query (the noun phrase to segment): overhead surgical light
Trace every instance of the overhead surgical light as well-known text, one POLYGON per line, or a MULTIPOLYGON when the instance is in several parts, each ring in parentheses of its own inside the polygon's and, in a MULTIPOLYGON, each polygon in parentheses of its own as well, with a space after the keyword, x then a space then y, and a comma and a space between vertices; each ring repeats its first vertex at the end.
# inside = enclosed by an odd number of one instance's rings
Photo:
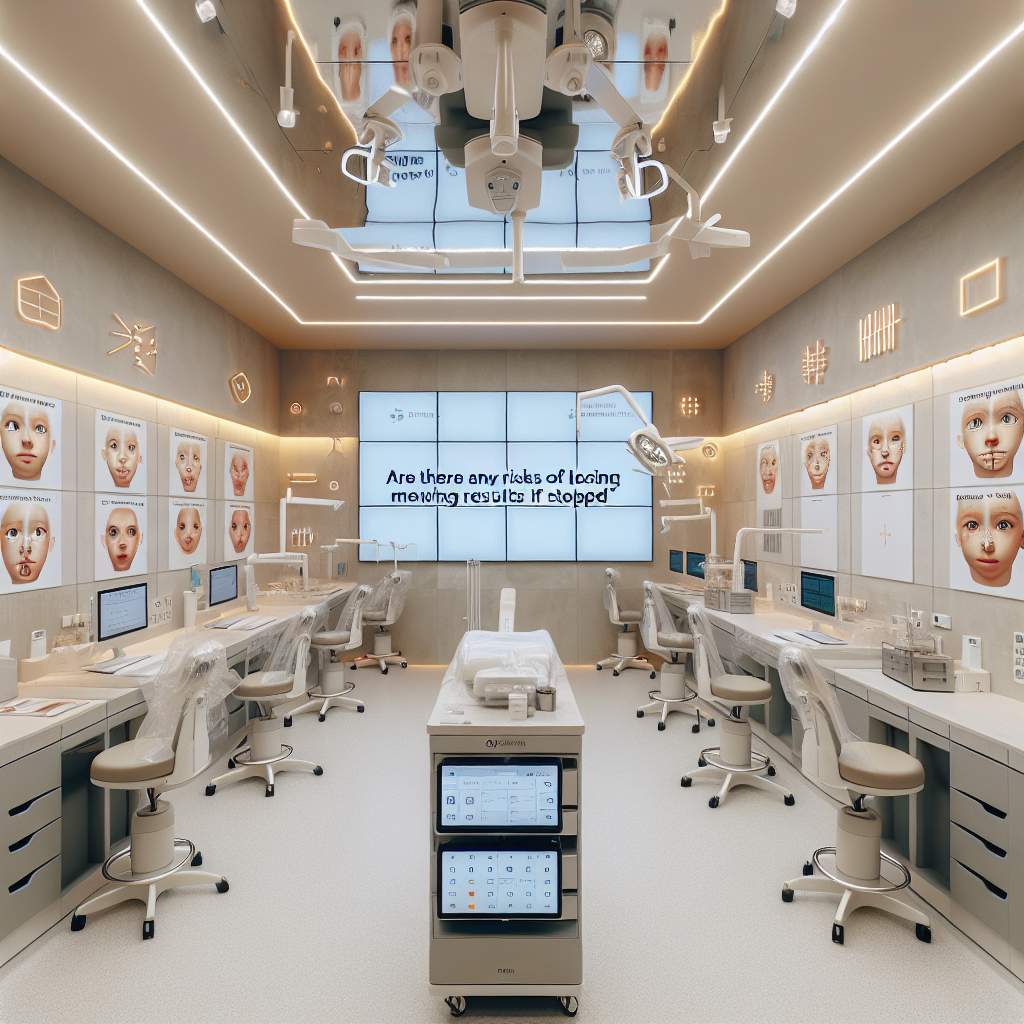
POLYGON ((280 107, 277 117, 277 121, 282 128, 295 128, 298 113, 294 108, 294 91, 292 87, 292 48, 296 33, 292 29, 287 32, 285 70, 285 84, 280 87, 280 107))
POLYGON ((216 18, 217 14, 215 5, 212 0, 196 0, 194 5, 196 13, 201 22, 205 24, 216 18))
POLYGON ((776 5, 776 11, 781 15, 787 18, 793 18, 797 7, 797 0, 777 0, 776 5))
POLYGON ((718 118, 713 124, 713 128, 714 140, 716 144, 724 144, 727 140, 731 130, 732 118, 725 118, 725 106, 724 85, 720 86, 718 101, 718 118))

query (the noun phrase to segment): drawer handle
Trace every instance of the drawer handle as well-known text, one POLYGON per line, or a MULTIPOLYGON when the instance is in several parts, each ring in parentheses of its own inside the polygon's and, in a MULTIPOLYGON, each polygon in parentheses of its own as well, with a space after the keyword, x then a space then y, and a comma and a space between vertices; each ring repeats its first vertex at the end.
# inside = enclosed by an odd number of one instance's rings
POLYGON ((1005 858, 1008 852, 958 822, 953 822, 957 827, 984 845, 989 852, 1001 858, 1005 858))
POLYGON ((52 790, 32 798, 25 802, 12 808, 8 812, 9 816, 14 817, 24 813, 30 809, 35 803, 49 795, 52 790))
POLYGON ((991 893, 1001 900, 1006 901, 1009 893, 990 882, 977 872, 961 862, 957 860, 956 862, 965 870, 982 882, 991 893))
POLYGON ((962 790, 956 789, 957 792, 980 805, 986 812, 1001 819, 1005 820, 1008 816, 1007 812, 1001 810, 973 795, 962 790))
POLYGON ((30 844, 36 833, 33 833, 8 846, 10 852, 16 852, 24 848, 30 844))
POLYGON ((45 864, 32 870, 31 872, 8 887, 9 893, 13 894, 27 887, 36 873, 46 866, 45 864))

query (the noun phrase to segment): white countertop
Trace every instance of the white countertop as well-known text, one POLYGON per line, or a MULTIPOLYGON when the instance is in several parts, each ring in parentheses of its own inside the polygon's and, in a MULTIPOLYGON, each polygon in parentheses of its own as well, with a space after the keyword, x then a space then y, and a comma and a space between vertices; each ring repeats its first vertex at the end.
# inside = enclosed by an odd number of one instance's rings
POLYGON ((441 686, 437 700, 428 720, 427 731, 429 735, 449 735, 491 733, 512 734, 523 732, 582 735, 586 729, 571 687, 567 682, 561 682, 556 689, 556 706, 553 712, 537 711, 523 722, 511 719, 507 707, 492 707, 481 704, 472 696, 464 683, 459 680, 453 680, 441 686), (450 708, 462 708, 461 721, 451 722, 446 720, 450 708))
MULTIPOLYGON (((0 765, 5 765, 19 758, 56 742, 108 717, 105 700, 88 700, 85 704, 52 718, 32 716, 4 716, 0 721, 0 765)), ((41 695, 33 692, 32 696, 41 695)))

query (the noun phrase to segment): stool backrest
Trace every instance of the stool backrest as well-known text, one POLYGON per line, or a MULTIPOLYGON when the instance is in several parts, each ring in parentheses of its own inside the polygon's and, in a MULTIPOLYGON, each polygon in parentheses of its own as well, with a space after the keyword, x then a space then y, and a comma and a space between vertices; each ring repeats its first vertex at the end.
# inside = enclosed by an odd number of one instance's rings
POLYGON ((350 636, 347 647, 354 650, 362 645, 363 609, 372 589, 366 584, 355 587, 343 605, 334 628, 335 632, 349 632, 350 636))
POLYGON ((711 683, 712 679, 726 674, 709 619, 704 608, 700 604, 692 603, 687 606, 687 616, 690 626, 690 631, 694 639, 694 670, 697 682, 699 696, 706 701, 717 700, 713 697, 711 683))
POLYGON ((611 622, 616 625, 621 625, 617 595, 617 585, 620 575, 618 571, 610 567, 605 570, 607 580, 602 597, 604 607, 608 613, 611 622))

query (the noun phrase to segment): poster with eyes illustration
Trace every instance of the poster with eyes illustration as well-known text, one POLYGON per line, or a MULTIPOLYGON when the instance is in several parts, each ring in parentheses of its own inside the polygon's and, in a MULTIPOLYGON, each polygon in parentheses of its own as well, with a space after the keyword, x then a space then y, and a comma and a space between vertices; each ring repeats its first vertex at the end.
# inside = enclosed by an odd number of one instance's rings
POLYGON ((207 481, 209 476, 208 459, 208 441, 206 437, 182 429, 172 428, 169 431, 169 494, 173 496, 203 498, 207 497, 207 481))
POLYGON ((0 486, 30 487, 44 489, 60 489, 62 485, 60 453, 57 449, 61 426, 62 402, 57 399, 0 385, 0 444, 4 456, 0 463, 0 486))
POLYGON ((801 496, 817 496, 837 493, 838 485, 838 425, 833 425, 803 434, 799 438, 800 469, 799 474, 801 496))
POLYGON ((902 407, 864 416, 862 422, 861 491, 889 491, 913 488, 913 448, 914 409, 911 404, 902 407))
POLYGON ((95 470, 95 489, 99 492, 115 489, 119 493, 146 494, 147 452, 147 426, 144 421, 110 412, 97 410, 95 430, 96 465, 95 470))
POLYGON ((783 496, 782 470, 780 453, 781 449, 779 440, 759 444, 756 453, 756 477, 755 482, 756 504, 758 511, 776 509, 781 509, 783 496))
POLYGON ((62 586, 62 561, 60 544, 61 492, 2 489, 0 493, 0 548, 4 569, 0 577, 0 594, 62 586))
POLYGON ((229 499, 251 501, 254 497, 254 448, 229 442, 224 447, 224 496, 229 499))
POLYGON ((1018 378, 954 393, 950 397, 950 446, 949 478, 951 486, 968 486, 996 480, 1001 484, 1024 483, 1024 453, 1019 452, 1024 435, 1024 379, 1018 378))
POLYGON ((254 552, 254 527, 255 505, 228 501, 224 504, 224 530, 225 534, 224 559, 230 561, 244 558, 254 552))
POLYGON ((148 570, 147 533, 148 533, 147 498, 110 494, 96 494, 95 499, 95 521, 96 537, 95 560, 95 579, 99 581, 146 574, 148 570))
POLYGON ((168 502, 168 565, 171 570, 191 567, 206 562, 208 506, 206 501, 187 499, 170 498, 168 502))
POLYGON ((950 492, 950 511, 952 530, 950 542, 950 588, 1024 600, 1024 558, 1020 555, 1024 540, 1024 514, 1022 510, 1024 487, 1000 487, 994 488, 955 489, 950 492))

